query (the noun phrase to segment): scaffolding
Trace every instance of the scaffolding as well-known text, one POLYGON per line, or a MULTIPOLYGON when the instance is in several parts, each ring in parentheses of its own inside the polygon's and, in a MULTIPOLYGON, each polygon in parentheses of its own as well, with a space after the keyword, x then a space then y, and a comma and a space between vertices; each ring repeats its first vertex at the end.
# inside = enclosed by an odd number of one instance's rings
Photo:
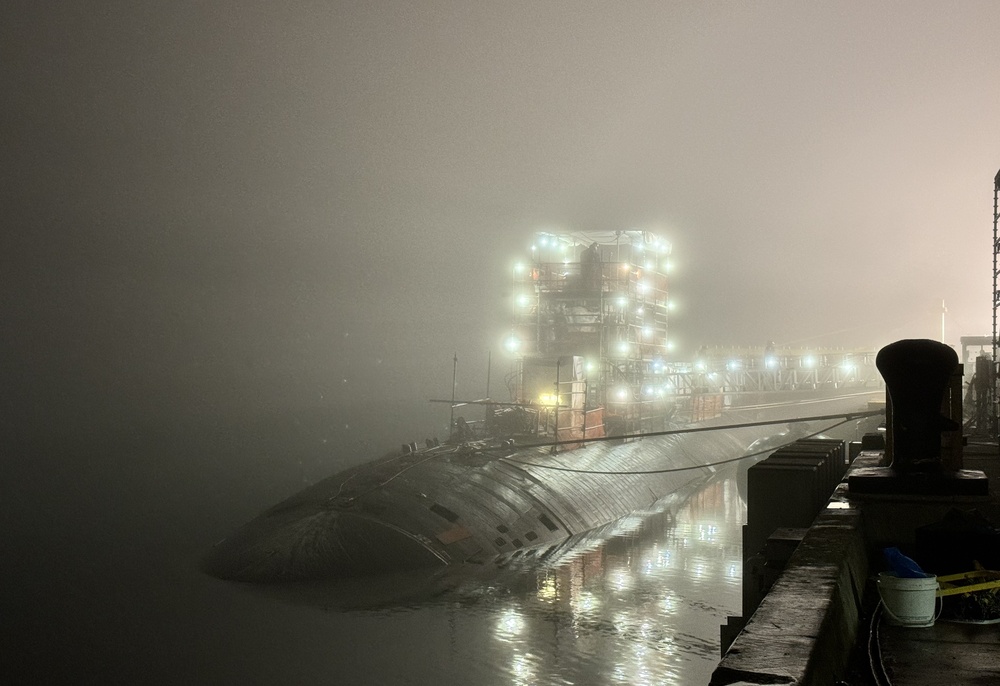
MULTIPOLYGON (((601 407, 605 412, 604 423, 625 434, 660 428, 669 412, 664 403, 641 397, 643 380, 663 370, 670 345, 668 338, 669 293, 667 276, 671 246, 661 238, 646 231, 617 231, 609 233, 537 234, 531 249, 531 261, 515 265, 513 278, 514 302, 510 347, 520 354, 514 397, 520 401, 570 408, 578 413, 601 407), (660 426, 650 424, 655 418, 660 426)), ((560 412, 553 413, 557 432, 560 412)))
POLYGON ((701 348, 694 363, 671 360, 669 330, 671 305, 667 274, 670 268, 671 245, 650 232, 620 231, 612 233, 536 234, 530 260, 514 265, 512 278, 513 308, 508 350, 517 353, 516 368, 510 378, 511 400, 538 416, 538 432, 569 438, 599 434, 639 434, 718 417, 729 403, 747 404, 757 400, 752 394, 760 394, 759 403, 776 402, 776 393, 854 388, 861 389, 881 388, 881 378, 874 364, 874 352, 864 350, 776 348, 773 344, 754 348, 701 348))

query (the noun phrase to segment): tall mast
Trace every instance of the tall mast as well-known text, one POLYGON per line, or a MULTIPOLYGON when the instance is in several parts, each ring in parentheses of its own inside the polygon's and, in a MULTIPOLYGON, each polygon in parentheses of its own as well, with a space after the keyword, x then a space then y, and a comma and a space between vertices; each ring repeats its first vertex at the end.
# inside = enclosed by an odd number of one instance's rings
POLYGON ((994 180, 993 244, 992 323, 992 363, 991 367, 992 377, 989 384, 990 430, 991 436, 996 437, 998 433, 998 410, 997 393, 997 370, 998 334, 997 316, 1000 305, 1000 291, 998 291, 998 254, 1000 254, 1000 239, 998 239, 998 220, 1000 220, 1000 209, 998 209, 998 196, 1000 196, 1000 170, 994 180))

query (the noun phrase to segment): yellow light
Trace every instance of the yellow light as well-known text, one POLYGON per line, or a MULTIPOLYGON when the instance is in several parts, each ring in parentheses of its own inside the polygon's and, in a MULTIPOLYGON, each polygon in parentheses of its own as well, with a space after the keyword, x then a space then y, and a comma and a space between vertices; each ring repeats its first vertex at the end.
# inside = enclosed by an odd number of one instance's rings
POLYGON ((558 397, 554 394, 541 394, 539 397, 539 403, 543 405, 554 406, 558 404, 558 397))
POLYGON ((557 588, 556 579, 551 576, 547 576, 538 587, 537 592, 538 599, 547 602, 551 602, 557 599, 557 588))

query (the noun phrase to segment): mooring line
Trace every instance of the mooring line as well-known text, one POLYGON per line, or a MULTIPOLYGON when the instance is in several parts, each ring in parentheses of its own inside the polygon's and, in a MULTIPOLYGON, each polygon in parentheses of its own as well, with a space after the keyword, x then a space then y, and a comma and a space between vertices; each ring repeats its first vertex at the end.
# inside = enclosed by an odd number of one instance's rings
MULTIPOLYGON (((652 470, 630 471, 607 471, 579 469, 555 465, 548 465, 511 459, 507 457, 498 458, 512 464, 568 472, 602 475, 648 475, 687 471, 719 466, 747 459, 771 452, 801 440, 811 438, 861 417, 853 415, 838 415, 834 418, 847 417, 841 421, 808 435, 796 438, 784 444, 759 451, 720 461, 692 466, 652 470)), ((868 417, 879 412, 874 413, 863 413, 868 417)), ((810 419, 803 419, 802 421, 810 421, 810 419)), ((719 427, 723 428, 735 428, 733 427, 719 427)), ((643 434, 647 436, 654 434, 643 434)))

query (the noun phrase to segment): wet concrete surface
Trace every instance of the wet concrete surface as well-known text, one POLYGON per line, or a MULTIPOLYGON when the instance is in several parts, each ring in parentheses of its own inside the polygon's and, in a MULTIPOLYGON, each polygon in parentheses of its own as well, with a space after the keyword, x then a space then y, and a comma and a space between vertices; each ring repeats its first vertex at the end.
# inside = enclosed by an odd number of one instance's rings
MULTIPOLYGON (((959 685, 1000 684, 1000 623, 967 623, 950 620, 946 612, 932 627, 916 628, 889 626, 883 621, 877 630, 880 667, 898 686, 918 686, 947 683, 959 685)), ((973 443, 965 448, 964 468, 982 471, 989 479, 989 496, 982 501, 956 504, 963 509, 973 508, 996 526, 1000 523, 1000 451, 995 443, 973 443)))

